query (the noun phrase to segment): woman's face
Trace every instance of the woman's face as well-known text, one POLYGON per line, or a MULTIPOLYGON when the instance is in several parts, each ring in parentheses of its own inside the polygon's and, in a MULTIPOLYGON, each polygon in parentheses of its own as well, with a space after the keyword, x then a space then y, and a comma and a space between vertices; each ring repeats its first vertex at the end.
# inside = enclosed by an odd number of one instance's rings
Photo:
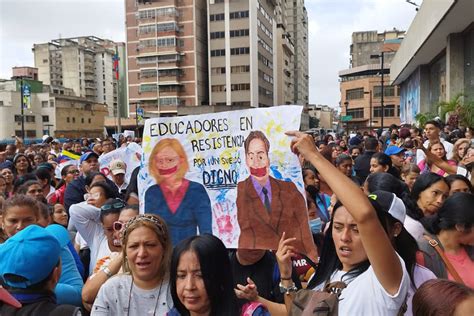
POLYGON ((460 159, 464 158, 465 155, 467 151, 468 147, 469 149, 469 144, 468 142, 464 142, 460 144, 458 148, 457 153, 460 159))
POLYGON ((468 186, 464 181, 460 180, 454 180, 451 184, 449 192, 449 196, 450 196, 457 192, 462 192, 469 193, 470 191, 468 186))
POLYGON ((420 193, 417 202, 418 207, 422 210, 425 216, 428 216, 436 214, 444 201, 448 195, 449 191, 448 185, 443 181, 438 181, 420 193))
POLYGON ((316 175, 313 171, 308 169, 308 170, 305 171, 304 181, 305 187, 309 186, 310 185, 316 186, 319 190, 319 180, 316 176, 316 175))
POLYGON ((353 163, 351 159, 347 159, 349 160, 345 160, 340 163, 337 168, 344 174, 349 177, 352 175, 352 167, 353 163))
POLYGON ((35 155, 34 160, 34 164, 37 166, 42 163, 44 162, 44 160, 42 156, 40 155, 35 155))
POLYGON ((6 190, 6 185, 7 187, 6 180, 4 178, 0 178, 0 194, 5 194, 6 190))
POLYGON ((402 177, 405 183, 406 183, 410 190, 411 191, 415 182, 419 175, 419 173, 411 172, 410 171, 407 175, 403 175, 402 173, 402 177))
POLYGON ((27 190, 26 195, 36 199, 36 200, 41 201, 43 200, 43 190, 40 184, 33 184, 29 186, 27 190))
POLYGON ((384 166, 378 163, 378 160, 374 158, 371 158, 370 163, 370 173, 382 172, 381 173, 388 171, 388 166, 384 166))
POLYGON ((71 182, 79 177, 80 173, 80 172, 76 166, 70 166, 66 174, 63 178, 66 183, 67 184, 71 183, 71 182))
POLYGON ((6 168, 4 169, 2 169, 1 174, 5 179, 7 184, 12 184, 13 182, 13 173, 10 169, 6 168))
POLYGON ((89 192, 90 193, 86 194, 86 198, 87 204, 93 205, 98 208, 100 208, 106 202, 107 198, 105 197, 105 193, 103 189, 100 187, 92 187, 89 192))
POLYGON ((332 235, 337 255, 343 266, 343 271, 348 271, 355 267, 358 264, 368 259, 362 243, 357 226, 353 218, 343 205, 335 211, 333 220, 332 235))
POLYGON ((2 224, 2 228, 6 235, 10 237, 14 235, 18 232, 30 225, 35 224, 37 220, 34 210, 27 206, 13 206, 6 210, 3 216, 2 224))
POLYGON ((125 209, 120 212, 120 214, 118 219, 113 225, 114 231, 113 236, 113 240, 114 246, 119 247, 121 247, 121 239, 123 231, 124 228, 126 223, 132 218, 138 215, 138 212, 132 209, 125 209))
POLYGON ((109 247, 112 251, 119 251, 120 249, 120 245, 116 247, 116 243, 114 239, 114 224, 119 218, 119 214, 115 213, 110 213, 102 217, 102 227, 108 243, 109 247))
POLYGON ((209 313, 211 309, 211 304, 205 286, 199 260, 194 251, 187 251, 181 254, 177 269, 176 289, 178 298, 188 311, 189 311, 193 314, 202 314, 209 313))
POLYGON ((63 205, 59 204, 55 204, 54 206, 53 217, 53 221, 63 226, 67 226, 68 224, 68 215, 63 205))
POLYGON ((360 154, 360 149, 358 148, 354 148, 353 150, 352 148, 351 157, 354 159, 358 157, 361 153, 360 154))
POLYGON ((432 153, 438 157, 439 158, 443 158, 445 155, 445 151, 443 146, 439 143, 432 145, 431 149, 431 153, 432 153))
POLYGON ((155 231, 145 226, 141 226, 133 230, 129 235, 126 246, 126 254, 129 266, 133 277, 138 279, 144 282, 157 280, 159 278, 159 274, 164 254, 164 249, 155 231))
POLYGON ((178 170, 181 159, 174 149, 170 147, 165 147, 155 155, 154 166, 160 175, 165 178, 169 178, 176 174, 178 170))
POLYGON ((18 171, 27 171, 29 164, 27 158, 23 156, 21 156, 16 160, 15 167, 18 171))

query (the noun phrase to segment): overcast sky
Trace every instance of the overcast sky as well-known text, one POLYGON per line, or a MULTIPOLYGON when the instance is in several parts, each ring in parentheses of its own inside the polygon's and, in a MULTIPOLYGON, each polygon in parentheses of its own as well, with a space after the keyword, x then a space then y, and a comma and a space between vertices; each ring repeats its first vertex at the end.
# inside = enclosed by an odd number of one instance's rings
MULTIPOLYGON (((12 66, 35 66, 31 49, 34 43, 43 43, 54 39, 90 35, 117 41, 125 41, 124 0, 0 0, 0 78, 10 78, 12 66)), ((380 32, 395 28, 407 30, 416 13, 415 8, 404 0, 306 0, 305 4, 309 15, 309 47, 310 103, 323 104, 337 106, 340 99, 338 72, 349 67, 349 48, 351 41, 351 33, 357 31, 376 30, 380 32)), ((420 5, 422 0, 415 0, 420 5)))

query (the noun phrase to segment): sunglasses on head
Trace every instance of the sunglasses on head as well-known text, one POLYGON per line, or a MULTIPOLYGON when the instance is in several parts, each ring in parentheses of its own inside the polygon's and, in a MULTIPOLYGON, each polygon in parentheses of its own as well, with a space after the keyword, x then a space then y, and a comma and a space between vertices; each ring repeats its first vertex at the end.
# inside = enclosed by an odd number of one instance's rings
POLYGON ((121 201, 110 204, 106 204, 101 207, 101 210, 106 211, 112 209, 123 209, 121 208, 125 207, 125 203, 121 201))

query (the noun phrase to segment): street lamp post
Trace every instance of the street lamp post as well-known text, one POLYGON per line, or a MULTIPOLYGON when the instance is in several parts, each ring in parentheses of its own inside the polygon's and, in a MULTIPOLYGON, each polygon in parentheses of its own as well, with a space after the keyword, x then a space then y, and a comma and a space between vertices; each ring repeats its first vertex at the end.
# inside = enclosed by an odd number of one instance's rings
POLYGON ((383 130, 384 126, 384 54, 385 52, 383 51, 379 54, 370 55, 370 58, 380 58, 381 60, 381 68, 380 66, 381 72, 381 118, 381 127, 383 130))
POLYGON ((368 91, 364 91, 364 94, 369 94, 369 126, 370 131, 372 131, 372 117, 373 113, 372 100, 372 91, 371 89, 368 91))
POLYGON ((25 137, 24 118, 24 106, 23 83, 23 77, 20 77, 20 99, 21 117, 21 133, 22 139, 24 142, 25 137))

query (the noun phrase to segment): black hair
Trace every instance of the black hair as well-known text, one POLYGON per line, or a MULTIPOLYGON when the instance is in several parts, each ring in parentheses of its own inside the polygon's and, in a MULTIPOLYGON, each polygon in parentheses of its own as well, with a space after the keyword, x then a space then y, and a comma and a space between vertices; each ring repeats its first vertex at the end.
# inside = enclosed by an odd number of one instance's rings
POLYGON ((351 145, 349 148, 349 153, 351 156, 354 149, 359 149, 360 152, 361 150, 361 148, 359 146, 355 145, 351 145))
POLYGON ((430 120, 425 123, 425 128, 426 126, 426 125, 430 124, 435 126, 436 128, 441 129, 442 129, 442 127, 440 123, 438 122, 440 121, 434 120, 430 120))
POLYGON ((180 242, 175 248, 172 255, 170 277, 170 285, 171 293, 175 307, 182 316, 190 316, 189 312, 180 300, 177 294, 176 280, 178 271, 177 270, 181 257, 186 251, 193 251, 199 260, 202 276, 211 307, 210 316, 218 316, 223 315, 230 316, 239 315, 237 300, 234 291, 233 277, 231 272, 231 266, 227 250, 221 240, 214 236, 209 234, 190 237, 180 242))
POLYGON ((418 177, 413 186, 411 193, 411 198, 415 209, 413 213, 414 217, 411 215, 409 216, 418 221, 424 217, 422 210, 418 207, 417 202, 421 193, 436 183, 440 181, 446 182, 445 178, 435 173, 427 172, 428 173, 423 173, 418 177))
POLYGON ((27 181, 32 180, 37 180, 36 176, 34 174, 30 173, 29 173, 22 176, 18 176, 14 174, 15 178, 13 185, 13 192, 16 193, 22 185, 23 186, 27 181))
POLYGON ((101 187, 104 192, 106 200, 107 199, 116 198, 116 195, 110 186, 107 182, 96 182, 90 186, 90 190, 91 189, 94 187, 101 187))
POLYGON ((50 185, 52 179, 50 171, 46 168, 40 168, 35 171, 35 174, 39 181, 40 180, 47 180, 47 184, 50 185))
POLYGON ((376 159, 378 164, 384 166, 388 166, 388 168, 386 172, 392 175, 399 180, 400 176, 400 175, 397 169, 393 166, 392 161, 390 157, 384 153, 380 152, 374 154, 371 158, 372 158, 376 159))
POLYGON ((458 180, 461 181, 462 181, 468 186, 470 193, 474 193, 473 190, 473 188, 471 182, 465 177, 461 175, 455 174, 454 175, 450 175, 445 178, 446 181, 449 187, 451 188, 452 183, 458 180))
POLYGON ((17 192, 15 193, 27 195, 26 194, 30 186, 34 185, 38 185, 41 187, 42 187, 41 183, 35 179, 33 180, 29 180, 25 182, 19 187, 17 192))
POLYGON ((89 173, 88 172, 88 176, 87 174, 85 180, 85 185, 90 186, 94 178, 94 177, 99 175, 104 177, 104 179, 107 179, 106 175, 100 172, 93 171, 89 173))
POLYGON ((464 225, 464 228, 471 229, 474 223, 474 214, 473 210, 474 200, 474 194, 462 192, 457 192, 446 199, 439 210, 436 214, 425 219, 425 226, 430 233, 437 234, 442 230, 449 230, 455 228, 456 224, 464 225))
POLYGON ((351 161, 352 163, 352 157, 346 154, 342 154, 338 155, 335 161, 335 165, 338 166, 345 161, 351 161))
POLYGON ((375 151, 378 145, 379 145, 378 140, 374 137, 368 137, 364 142, 364 146, 365 150, 371 151, 375 151))
POLYGON ((25 154, 23 153, 19 153, 15 155, 13 159, 13 171, 14 175, 17 175, 16 164, 17 160, 21 157, 25 157, 27 161, 28 165, 27 169, 27 173, 31 173, 33 170, 30 158, 25 154))
POLYGON ((104 204, 102 206, 100 212, 100 221, 103 222, 104 217, 105 217, 111 214, 120 214, 121 211, 125 208, 126 208, 126 203, 120 199, 114 198, 108 198, 104 204))

